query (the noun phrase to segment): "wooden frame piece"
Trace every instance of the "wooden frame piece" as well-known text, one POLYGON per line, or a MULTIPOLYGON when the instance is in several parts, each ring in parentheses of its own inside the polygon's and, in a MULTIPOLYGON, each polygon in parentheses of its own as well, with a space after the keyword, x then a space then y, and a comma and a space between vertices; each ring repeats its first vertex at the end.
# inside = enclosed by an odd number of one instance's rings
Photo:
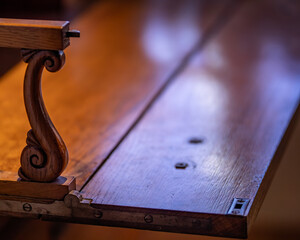
POLYGON ((22 48, 31 49, 63 50, 70 45, 70 37, 79 37, 79 32, 75 30, 69 30, 69 21, 54 21, 36 20, 14 19, 0 18, 0 47, 22 48))
POLYGON ((7 172, 0 172, 0 199, 7 199, 22 200, 26 199, 28 202, 28 198, 42 201, 49 200, 63 200, 66 195, 71 191, 76 189, 76 181, 75 177, 64 177, 60 176, 54 181, 50 183, 31 182, 25 181, 18 177, 17 173, 7 172))
POLYGON ((9 47, 22 48, 21 52, 24 60, 28 65, 25 76, 24 83, 24 100, 27 114, 32 129, 28 132, 26 141, 27 145, 23 150, 21 156, 21 166, 18 172, 20 179, 8 173, 2 173, 0 183, 1 188, 0 195, 48 199, 62 200, 65 195, 76 188, 76 183, 75 178, 71 177, 67 178, 60 176, 63 171, 66 167, 68 162, 68 153, 67 148, 59 134, 55 128, 47 112, 43 101, 41 89, 41 78, 44 67, 51 72, 55 72, 59 70, 63 67, 65 60, 65 56, 63 51, 70 43, 69 37, 79 37, 79 31, 73 30, 69 30, 69 21, 63 21, 21 20, 19 19, 0 19, 0 47, 9 47))

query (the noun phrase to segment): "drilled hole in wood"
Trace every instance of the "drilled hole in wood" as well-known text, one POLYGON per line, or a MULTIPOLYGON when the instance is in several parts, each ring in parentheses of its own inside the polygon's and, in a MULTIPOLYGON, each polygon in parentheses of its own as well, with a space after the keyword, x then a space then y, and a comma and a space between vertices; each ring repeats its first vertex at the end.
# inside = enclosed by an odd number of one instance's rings
POLYGON ((191 144, 200 144, 204 142, 204 139, 202 139, 204 138, 194 137, 190 139, 189 142, 191 144))
POLYGON ((176 169, 184 169, 188 167, 188 163, 182 162, 178 162, 180 163, 176 163, 175 166, 176 169))
POLYGON ((244 204, 237 203, 234 208, 237 209, 241 209, 243 205, 244 204))

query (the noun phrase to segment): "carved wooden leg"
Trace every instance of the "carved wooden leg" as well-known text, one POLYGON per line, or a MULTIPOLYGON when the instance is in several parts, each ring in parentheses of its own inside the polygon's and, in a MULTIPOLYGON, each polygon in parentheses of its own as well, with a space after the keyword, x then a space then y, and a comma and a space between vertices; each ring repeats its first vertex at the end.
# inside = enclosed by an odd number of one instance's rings
POLYGON ((14 199, 25 201, 32 198, 34 201, 57 200, 61 200, 72 190, 76 189, 76 179, 73 177, 64 177, 60 176, 63 171, 66 167, 68 162, 68 151, 62 139, 53 124, 47 112, 43 101, 41 89, 41 78, 44 67, 51 72, 55 72, 61 69, 65 61, 65 56, 63 50, 70 45, 70 37, 80 37, 80 32, 76 30, 69 30, 69 21, 54 21, 34 20, 12 19, 0 19, 0 47, 11 47, 24 49, 21 52, 24 60, 28 65, 25 76, 24 83, 24 100, 28 118, 32 129, 28 132, 26 141, 27 145, 23 150, 21 154, 21 166, 18 173, 0 171, 0 199, 14 199))
POLYGON ((33 50, 22 50, 23 60, 28 63, 24 81, 24 97, 25 105, 29 121, 32 128, 28 133, 26 142, 27 146, 23 149, 21 156, 21 166, 19 170, 19 176, 23 179, 28 181, 47 182, 53 181, 59 176, 65 168, 68 162, 68 151, 62 139, 53 124, 47 112, 43 101, 41 89, 41 78, 44 66, 49 72, 55 72, 61 69, 65 61, 65 56, 63 51, 33 50))
POLYGON ((65 58, 63 51, 35 50, 22 50, 23 59, 28 65, 25 76, 24 85, 24 97, 25 105, 29 121, 32 128, 28 133, 26 141, 27 145, 23 150, 21 156, 21 166, 18 173, 21 179, 18 179, 17 173, 0 172, 0 198, 27 201, 30 199, 36 199, 33 201, 57 200, 61 200, 72 190, 76 190, 76 179, 73 177, 62 177, 60 175, 65 168, 68 162, 68 151, 62 139, 53 124, 47 112, 43 101, 41 89, 41 78, 44 66, 48 71, 55 72, 61 69, 64 64, 65 58))

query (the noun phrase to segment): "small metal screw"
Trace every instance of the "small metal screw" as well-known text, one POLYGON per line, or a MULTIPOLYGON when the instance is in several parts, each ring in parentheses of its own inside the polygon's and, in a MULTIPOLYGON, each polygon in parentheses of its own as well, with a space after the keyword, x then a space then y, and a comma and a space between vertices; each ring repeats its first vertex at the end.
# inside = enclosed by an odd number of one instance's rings
POLYGON ((238 210, 234 210, 233 209, 232 214, 239 214, 241 212, 238 210))
POLYGON ((72 37, 80 37, 80 31, 76 30, 70 30, 66 32, 66 36, 67 38, 72 37))
POLYGON ((184 169, 188 167, 188 163, 182 162, 178 162, 180 163, 176 163, 175 166, 176 169, 184 169))
POLYGON ((26 203, 23 205, 23 210, 27 212, 30 212, 32 210, 32 206, 30 204, 26 203))
POLYGON ((104 215, 103 214, 101 211, 97 210, 94 215, 96 218, 100 218, 104 215))
POLYGON ((148 223, 152 223, 153 221, 153 217, 150 215, 146 215, 144 218, 145 222, 148 223))

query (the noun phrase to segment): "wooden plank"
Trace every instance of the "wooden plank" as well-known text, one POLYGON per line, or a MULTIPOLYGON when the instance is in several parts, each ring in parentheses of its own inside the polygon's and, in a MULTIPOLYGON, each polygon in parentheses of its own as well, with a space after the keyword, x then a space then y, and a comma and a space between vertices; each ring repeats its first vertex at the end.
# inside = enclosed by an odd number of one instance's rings
MULTIPOLYGON (((74 28, 81 30, 82 35, 81 39, 72 41, 72 46, 66 50, 66 66, 59 72, 54 74, 46 71, 43 74, 43 95, 48 112, 69 150, 70 162, 63 175, 76 177, 78 190, 123 138, 152 98, 163 87, 182 64, 192 47, 205 37, 224 8, 231 8, 231 1, 225 1, 221 5, 216 1, 176 2, 170 1, 151 3, 144 1, 134 2, 111 1, 97 3, 73 23, 74 28)), ((1 78, 0 85, 0 130, 0 170, 17 172, 20 165, 19 161, 21 152, 25 145, 26 133, 30 128, 27 121, 22 94, 23 80, 26 65, 22 62, 1 78)))
POLYGON ((9 196, 9 199, 14 199, 11 197, 15 197, 16 199, 20 199, 20 197, 27 198, 49 199, 54 200, 63 200, 66 195, 72 190, 75 190, 76 186, 76 179, 73 177, 63 177, 61 176, 53 182, 49 183, 33 182, 23 181, 19 178, 18 174, 13 172, 6 172, 0 171, 0 198, 4 199, 9 196))
POLYGON ((16 19, 4 18, 0 18, 0 47, 22 48, 33 49, 61 50, 65 48, 70 45, 70 41, 67 35, 69 28, 69 22, 67 21, 34 20, 16 19))
POLYGON ((282 11, 281 4, 267 1, 250 1, 241 9, 230 24, 193 60, 189 66, 169 87, 157 101, 91 180, 83 189, 84 197, 93 199, 93 206, 105 213, 108 207, 120 214, 107 213, 98 224, 211 235, 245 238, 268 188, 269 183, 278 164, 293 123, 292 119, 298 106, 300 93, 299 64, 300 57, 299 32, 294 23, 299 21, 300 9, 295 7, 290 9, 289 15, 282 11), (242 198, 250 200, 243 213, 243 205, 235 205, 235 211, 229 211, 234 198, 242 198), (132 212, 126 220, 122 215, 128 212, 132 212))

